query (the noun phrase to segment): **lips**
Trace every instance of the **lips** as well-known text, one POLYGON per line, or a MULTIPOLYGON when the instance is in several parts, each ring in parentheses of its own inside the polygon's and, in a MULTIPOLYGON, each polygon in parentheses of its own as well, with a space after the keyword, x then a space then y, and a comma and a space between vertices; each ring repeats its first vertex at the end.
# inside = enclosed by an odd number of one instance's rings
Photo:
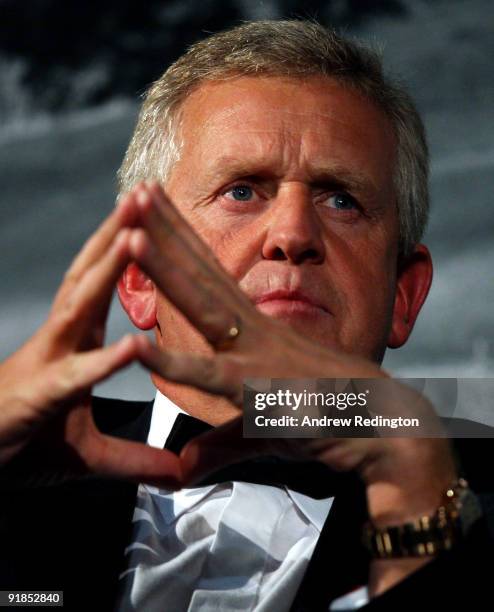
POLYGON ((253 302, 257 307, 262 306, 259 309, 265 312, 270 311, 289 311, 295 313, 315 313, 318 311, 322 311, 329 315, 329 310, 315 298, 302 291, 284 290, 275 290, 259 295, 253 298, 253 302))

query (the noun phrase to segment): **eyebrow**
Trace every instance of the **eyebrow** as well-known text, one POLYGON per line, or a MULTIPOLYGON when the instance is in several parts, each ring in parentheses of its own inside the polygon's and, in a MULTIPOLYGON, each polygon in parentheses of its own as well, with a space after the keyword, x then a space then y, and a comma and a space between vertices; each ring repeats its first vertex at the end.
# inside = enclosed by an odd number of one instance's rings
MULTIPOLYGON (((373 181, 363 173, 351 170, 344 166, 336 164, 313 164, 308 173, 312 184, 324 186, 328 185, 366 195, 370 197, 376 196, 379 190, 373 181)), ((246 177, 257 177, 266 178, 274 176, 266 160, 248 159, 227 155, 222 155, 215 160, 204 176, 206 181, 220 179, 227 182, 236 178, 246 177)))

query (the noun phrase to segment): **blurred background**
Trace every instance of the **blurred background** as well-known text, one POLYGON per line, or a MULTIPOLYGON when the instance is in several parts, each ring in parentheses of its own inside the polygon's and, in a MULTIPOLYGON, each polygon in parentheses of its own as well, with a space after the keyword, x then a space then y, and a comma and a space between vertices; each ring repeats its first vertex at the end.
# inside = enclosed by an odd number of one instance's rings
MULTIPOLYGON (((399 351, 389 351, 384 366, 396 374, 412 377, 494 377, 494 219, 492 197, 494 190, 494 3, 490 0, 327 0, 323 1, 277 0, 185 0, 157 1, 103 0, 96 2, 61 0, 0 1, 0 280, 0 359, 6 356, 27 339, 45 318, 54 293, 72 257, 114 204, 115 175, 133 128, 141 94, 187 46, 205 35, 247 19, 312 17, 381 48, 386 69, 407 83, 426 122, 432 157, 432 215, 426 240, 436 264, 432 291, 409 343, 399 351)), ((154 393, 146 373, 136 366, 98 387, 98 394, 133 399, 150 399, 154 393)), ((110 316, 108 338, 110 342, 131 329, 116 300, 110 316)))

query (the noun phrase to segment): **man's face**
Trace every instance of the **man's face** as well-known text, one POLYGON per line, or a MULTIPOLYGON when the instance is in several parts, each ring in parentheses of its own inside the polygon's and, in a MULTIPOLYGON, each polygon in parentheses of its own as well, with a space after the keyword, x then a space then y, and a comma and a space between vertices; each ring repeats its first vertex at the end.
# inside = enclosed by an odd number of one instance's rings
MULTIPOLYGON (((395 161, 395 140, 388 120, 373 104, 329 78, 288 79, 269 77, 241 77, 227 81, 204 84, 189 96, 182 109, 182 135, 184 144, 180 160, 174 167, 166 187, 167 194, 262 313, 282 320, 315 342, 380 361, 389 335, 395 291, 398 236, 398 218, 392 178, 395 161)), ((202 352, 209 350, 203 339, 160 293, 156 297, 159 344, 175 350, 202 352)))

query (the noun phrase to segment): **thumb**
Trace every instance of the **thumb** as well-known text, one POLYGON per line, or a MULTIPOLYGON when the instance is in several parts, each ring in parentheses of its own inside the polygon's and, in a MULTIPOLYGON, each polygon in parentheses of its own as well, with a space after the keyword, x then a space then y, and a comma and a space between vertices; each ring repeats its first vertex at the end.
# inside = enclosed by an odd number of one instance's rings
POLYGON ((143 483, 175 490, 180 488, 182 479, 180 459, 170 450, 153 448, 142 443, 125 440, 97 433, 87 443, 88 455, 81 449, 82 459, 87 462, 88 466, 94 472, 104 476, 129 480, 139 483, 143 483))
POLYGON ((243 438, 243 420, 241 416, 195 438, 185 445, 180 454, 183 486, 192 486, 201 481, 211 474, 228 465, 261 455, 269 454, 269 440, 263 439, 257 439, 243 438))

